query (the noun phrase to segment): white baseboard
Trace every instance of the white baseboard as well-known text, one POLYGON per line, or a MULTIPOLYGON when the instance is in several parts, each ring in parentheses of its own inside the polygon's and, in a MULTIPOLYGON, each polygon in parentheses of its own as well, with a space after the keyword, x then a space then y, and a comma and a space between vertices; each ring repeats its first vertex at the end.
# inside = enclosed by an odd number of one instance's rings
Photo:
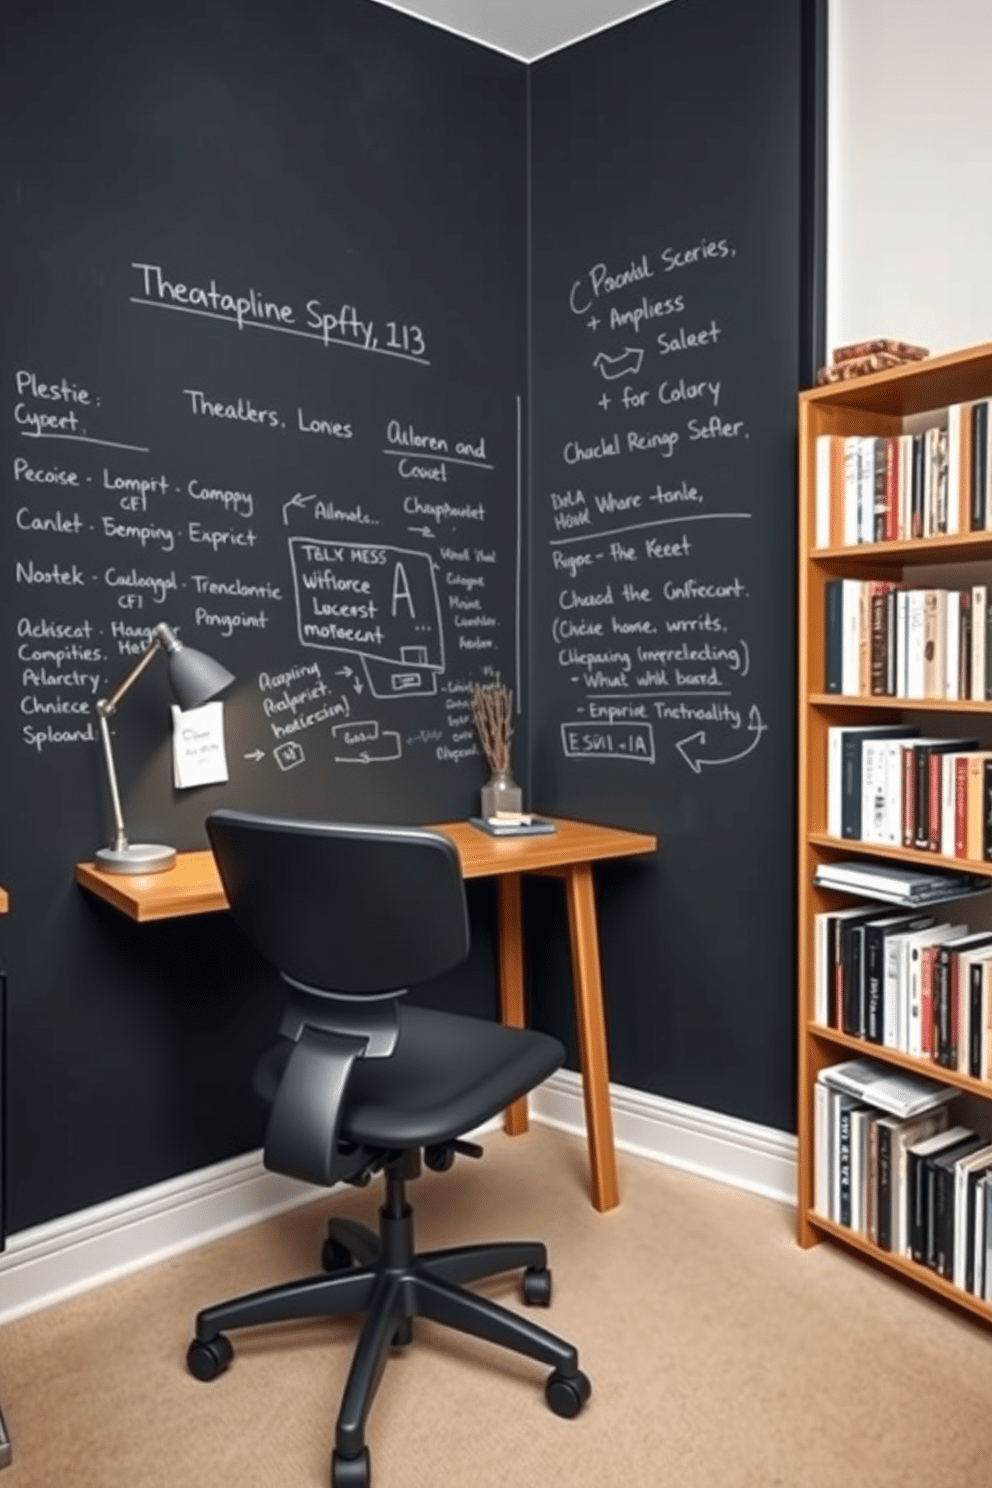
MULTIPOLYGON (((795 1206, 797 1189, 797 1142, 796 1135, 615 1084, 610 1084, 615 1148, 795 1206)), ((530 1096, 532 1119, 583 1136, 585 1127, 581 1077, 572 1071, 559 1070, 530 1096)))
MULTIPOLYGON (((6 1251, 0 1253, 0 1325, 319 1197, 313 1187, 266 1171, 258 1150, 8 1236, 6 1251)), ((613 1084, 611 1102, 617 1148, 777 1200, 794 1204, 796 1187, 796 1139, 792 1135, 613 1084)), ((532 1119, 580 1135, 585 1131, 580 1076, 561 1070, 530 1096, 532 1119)))

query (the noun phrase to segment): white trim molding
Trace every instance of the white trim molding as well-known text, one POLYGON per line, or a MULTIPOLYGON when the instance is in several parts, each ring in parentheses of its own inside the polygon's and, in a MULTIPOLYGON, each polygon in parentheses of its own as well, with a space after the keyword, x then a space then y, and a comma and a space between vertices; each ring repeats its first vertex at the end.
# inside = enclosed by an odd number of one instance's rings
MULTIPOLYGON (((797 1190, 797 1142, 796 1135, 612 1083, 610 1087, 615 1144, 617 1149, 795 1206, 797 1190)), ((576 1073, 560 1069, 529 1098, 532 1119, 584 1137, 585 1125, 581 1077, 576 1073)))
MULTIPOLYGON (((321 1197, 313 1186, 280 1177, 264 1169, 259 1150, 120 1197, 11 1235, 0 1258, 0 1325, 288 1210, 321 1197)), ((796 1139, 793 1135, 617 1085, 610 1085, 616 1148, 793 1205, 796 1191, 796 1139)), ((581 1077, 571 1071, 559 1071, 529 1097, 532 1120, 584 1137, 585 1130, 581 1077)), ((497 1127, 495 1120, 479 1131, 497 1127)))

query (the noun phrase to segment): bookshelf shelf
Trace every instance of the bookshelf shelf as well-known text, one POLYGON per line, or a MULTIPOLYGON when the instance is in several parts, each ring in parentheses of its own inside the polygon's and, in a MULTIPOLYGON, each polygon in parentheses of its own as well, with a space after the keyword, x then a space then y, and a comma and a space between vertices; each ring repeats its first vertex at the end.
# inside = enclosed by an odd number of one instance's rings
POLYGON ((804 1220, 810 1229, 839 1242, 908 1280, 918 1284, 948 1301, 967 1310, 987 1324, 992 1324, 992 1305, 949 1282, 929 1269, 904 1256, 881 1249, 863 1236, 810 1209, 804 1216, 804 1220))
MULTIPOLYGON (((992 1083, 817 1022, 815 1000, 815 916, 870 902, 870 897, 815 886, 813 879, 819 864, 868 857, 928 870, 966 872, 992 881, 992 863, 827 834, 828 743, 832 727, 913 724, 921 734, 947 738, 977 737, 982 749, 992 751, 992 701, 842 695, 826 691, 826 588, 833 579, 882 580, 913 587, 961 588, 992 583, 992 531, 965 531, 920 539, 815 547, 818 436, 898 436, 946 421, 948 407, 992 398, 992 342, 955 353, 897 367, 871 376, 811 389, 799 397, 798 752, 798 1242, 805 1247, 833 1240, 990 1324, 992 1304, 952 1284, 929 1267, 881 1248, 867 1236, 814 1210, 814 1093, 819 1072, 846 1059, 870 1057, 899 1071, 935 1079, 988 1110, 992 1131, 992 1083), (955 587, 954 568, 960 564, 962 576, 955 587), (939 570, 940 578, 926 576, 925 569, 939 570)), ((982 893, 933 908, 939 918, 956 925, 989 919, 989 899, 982 893)), ((879 913, 898 914, 896 907, 878 902, 879 913)))
POLYGON ((814 693, 809 694, 808 702, 811 707, 828 708, 885 709, 903 712, 922 711, 992 715, 992 702, 979 700, 913 699, 890 697, 861 697, 832 693, 814 693))
POLYGON ((916 1074, 935 1079, 983 1099, 992 1100, 992 1084, 959 1072, 943 1068, 895 1049, 875 1044, 810 1020, 806 1031, 808 1037, 863 1057, 870 1057, 916 1074))
POLYGON ((992 862, 982 862, 966 859, 950 858, 916 849, 902 848, 862 841, 836 837, 826 833, 811 832, 807 838, 811 848, 834 849, 834 858, 839 853, 852 853, 858 856, 877 857, 896 862, 919 865, 928 869, 939 870, 963 871, 992 879, 992 862))

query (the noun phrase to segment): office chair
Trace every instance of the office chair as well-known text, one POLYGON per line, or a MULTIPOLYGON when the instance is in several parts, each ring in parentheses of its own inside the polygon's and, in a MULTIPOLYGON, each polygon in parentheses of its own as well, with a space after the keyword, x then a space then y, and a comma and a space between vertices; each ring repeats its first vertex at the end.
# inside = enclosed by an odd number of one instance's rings
POLYGON ((197 1380, 212 1380, 226 1369, 234 1352, 222 1329, 361 1311, 366 1314, 339 1409, 331 1468, 331 1488, 370 1488, 370 1459, 364 1436, 367 1416, 390 1349, 411 1343, 413 1318, 424 1317, 552 1365, 545 1389, 547 1403, 558 1416, 575 1417, 591 1394, 574 1347, 516 1313, 466 1289, 464 1283, 520 1268, 524 1302, 548 1306, 552 1284, 542 1243, 499 1242, 416 1253, 405 1183, 420 1174, 421 1154, 429 1169, 447 1170, 457 1153, 483 1155, 463 1135, 498 1113, 560 1066, 565 1050, 552 1037, 490 1021, 411 1006, 406 989, 461 964, 470 950, 465 895, 457 853, 447 837, 421 829, 292 821, 221 810, 208 817, 207 830, 235 921, 287 984, 280 1044, 262 1059, 254 1083, 271 1105, 263 1156, 269 1169, 320 1185, 363 1184, 381 1170, 386 1180, 378 1233, 345 1218, 331 1219, 322 1251, 323 1272, 208 1307, 198 1314, 186 1364, 197 1380))

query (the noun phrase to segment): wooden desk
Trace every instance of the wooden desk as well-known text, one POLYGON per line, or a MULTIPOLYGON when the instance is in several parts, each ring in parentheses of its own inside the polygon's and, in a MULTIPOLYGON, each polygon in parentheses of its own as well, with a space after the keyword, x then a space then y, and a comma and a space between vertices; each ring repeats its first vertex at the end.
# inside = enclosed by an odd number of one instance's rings
MULTIPOLYGON (((501 1017, 507 1025, 525 1025, 521 883, 521 874, 533 873, 563 878, 566 897, 578 1041, 590 1158, 592 1203, 601 1212, 617 1206, 619 1197, 609 1095, 609 1073, 592 868, 593 862, 654 852, 658 842, 653 835, 555 818, 556 833, 534 837, 492 838, 462 820, 431 825, 451 839, 458 852, 464 878, 495 876, 497 891, 501 1017)), ((180 854, 174 869, 154 875, 126 876, 108 874, 89 862, 76 865, 76 881, 139 922, 225 909, 227 904, 212 854, 207 850, 180 854)), ((506 1112, 506 1130, 515 1135, 527 1130, 527 1100, 520 1100, 506 1112)))

